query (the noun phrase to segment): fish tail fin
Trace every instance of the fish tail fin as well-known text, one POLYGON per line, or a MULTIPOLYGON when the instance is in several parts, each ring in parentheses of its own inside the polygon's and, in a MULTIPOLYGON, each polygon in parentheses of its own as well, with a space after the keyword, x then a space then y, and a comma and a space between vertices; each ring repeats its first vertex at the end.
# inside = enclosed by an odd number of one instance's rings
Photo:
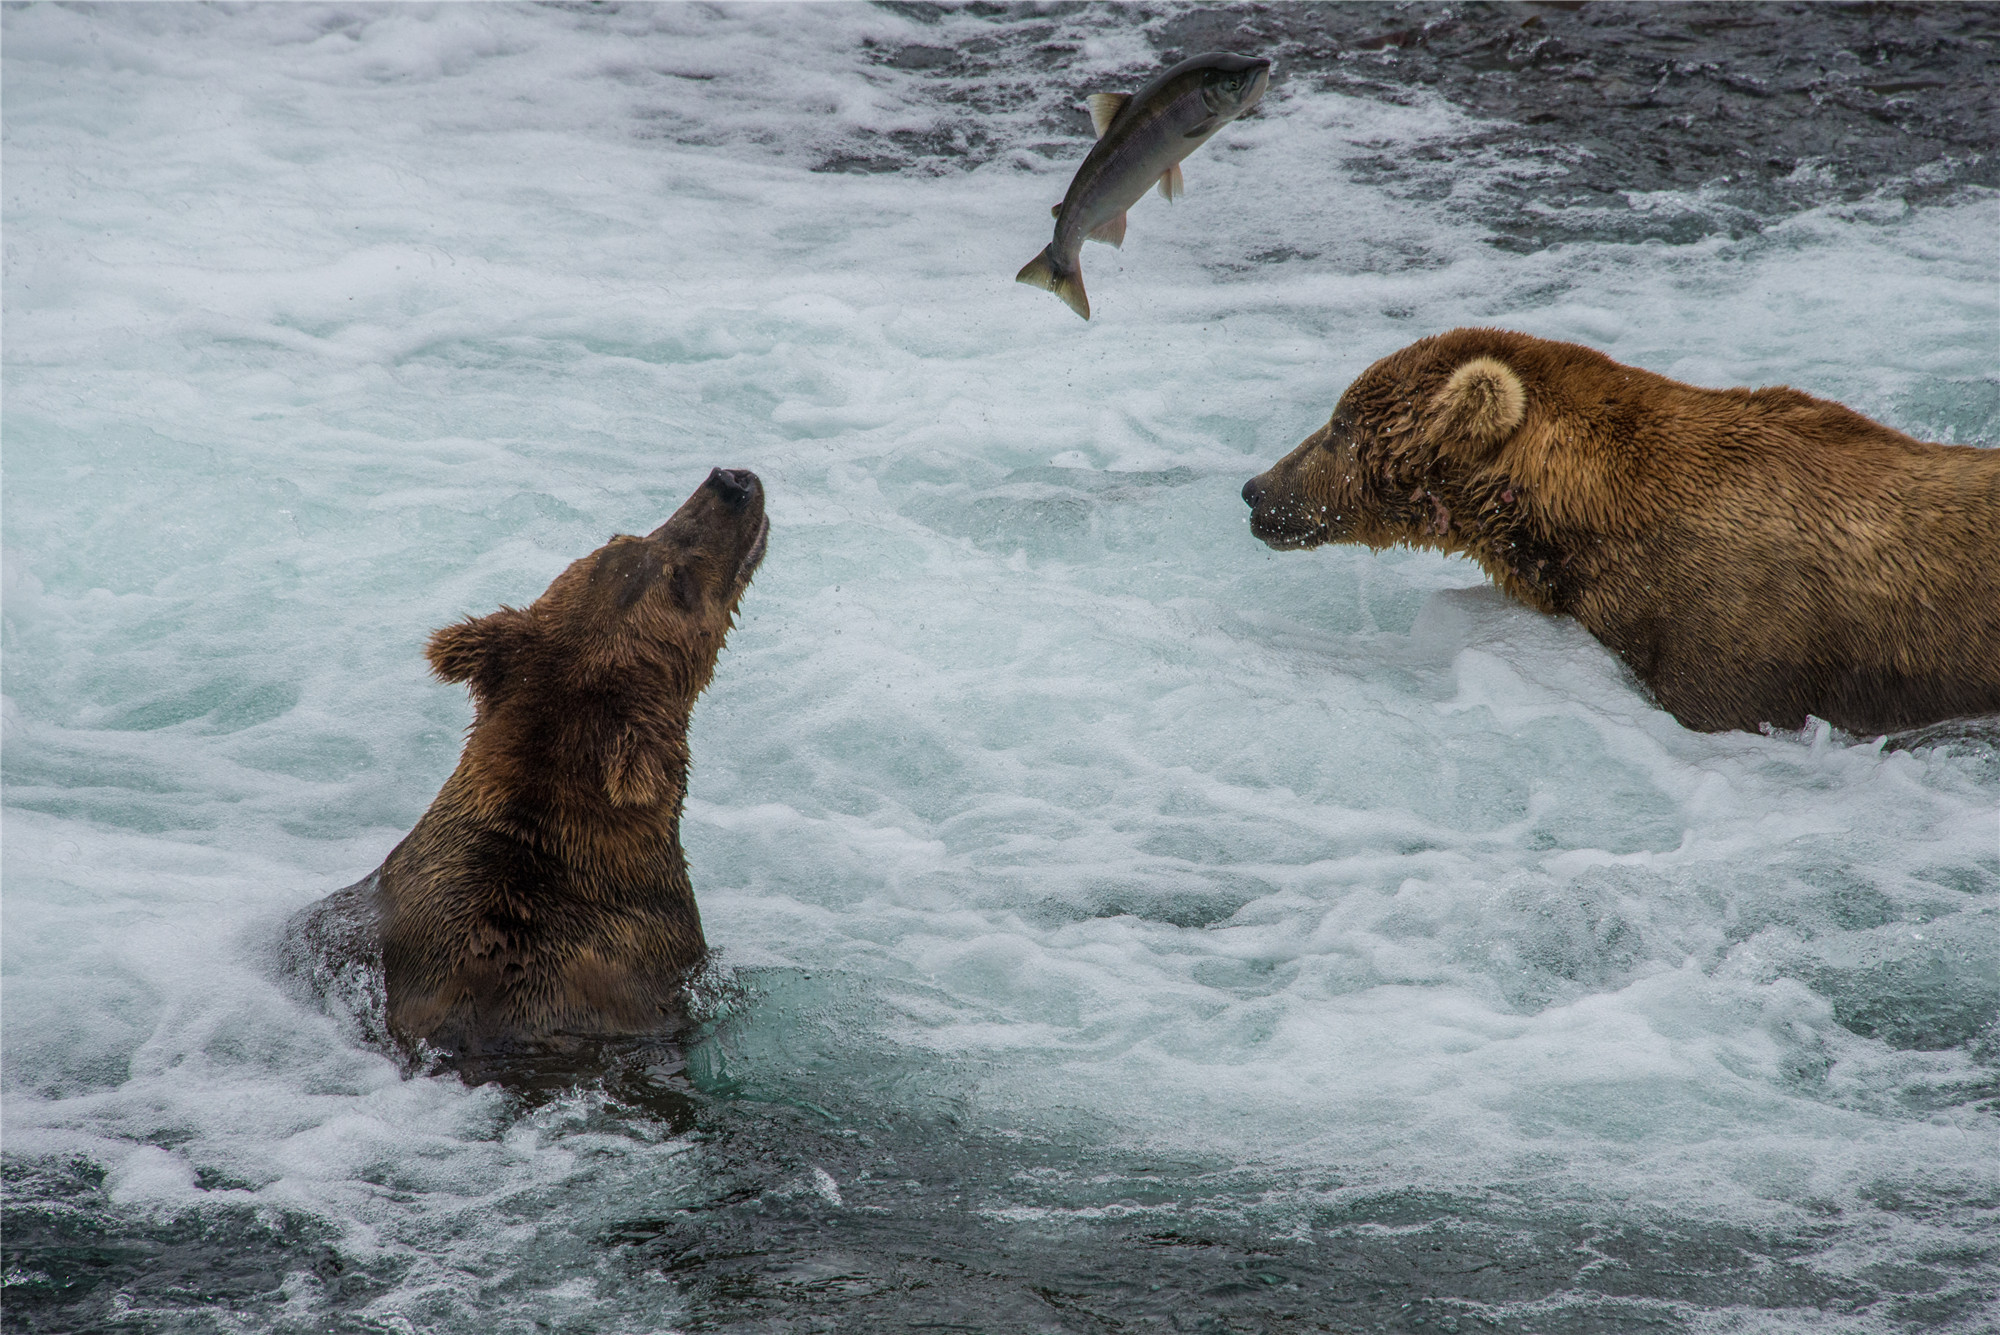
POLYGON ((1081 317, 1088 320, 1090 312, 1080 269, 1064 272, 1055 265, 1051 247, 1045 247, 1043 251, 1021 269, 1017 275, 1017 281, 1053 292, 1081 317))

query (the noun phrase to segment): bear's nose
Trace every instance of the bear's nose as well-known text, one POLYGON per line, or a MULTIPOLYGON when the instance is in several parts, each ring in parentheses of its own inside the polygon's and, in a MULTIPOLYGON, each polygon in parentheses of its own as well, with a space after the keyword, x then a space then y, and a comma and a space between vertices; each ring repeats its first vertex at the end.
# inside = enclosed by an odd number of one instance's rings
POLYGON ((1266 489, 1262 482, 1261 477, 1253 477, 1244 484, 1241 494, 1245 502, 1253 508, 1257 507, 1265 497, 1266 489))
POLYGON ((748 470, 715 468, 707 482, 730 506, 739 508, 761 494, 761 484, 756 475, 748 470))

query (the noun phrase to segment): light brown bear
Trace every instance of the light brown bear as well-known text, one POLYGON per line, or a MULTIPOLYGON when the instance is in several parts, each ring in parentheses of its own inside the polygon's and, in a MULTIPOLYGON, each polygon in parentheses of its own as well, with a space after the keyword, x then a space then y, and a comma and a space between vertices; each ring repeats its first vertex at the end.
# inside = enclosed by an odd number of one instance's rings
POLYGON ((1346 390, 1330 422, 1243 489, 1255 535, 1278 550, 1354 541, 1378 549, 1400 544, 1470 555, 1512 596, 1545 612, 1570 614, 1623 659, 1666 709, 1693 730, 1799 728, 1809 713, 1853 733, 1875 734, 2000 710, 2000 450, 1923 443, 1831 402, 1787 388, 1707 390, 1617 363, 1592 349, 1494 329, 1459 329, 1420 341, 1375 363, 1346 390))
POLYGON ((742 595, 766 548, 768 528, 761 482, 749 471, 716 469, 668 521, 647 537, 621 536, 568 567, 533 604, 461 622, 433 633, 426 654, 438 678, 468 684, 477 710, 459 764, 416 826, 370 877, 311 906, 291 924, 284 947, 287 965, 323 997, 409 1057, 439 1056, 463 1066, 566 1042, 661 1031, 672 1022, 677 987, 707 949, 678 834, 689 760, 686 737, 693 703, 710 678, 742 595))

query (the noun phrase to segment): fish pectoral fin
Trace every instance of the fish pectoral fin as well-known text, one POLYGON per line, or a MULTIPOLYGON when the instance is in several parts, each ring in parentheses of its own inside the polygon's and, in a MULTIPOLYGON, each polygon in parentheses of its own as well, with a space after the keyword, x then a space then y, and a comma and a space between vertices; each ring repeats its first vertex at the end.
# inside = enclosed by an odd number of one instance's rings
POLYGON ((1086 100, 1096 135, 1101 139, 1120 111, 1130 99, 1131 94, 1117 93, 1095 93, 1087 96, 1086 100))
POLYGON ((1059 218, 1061 213, 1062 205, 1059 201, 1058 203, 1052 206, 1050 212, 1052 218, 1059 218))
POLYGON ((1184 134, 1184 138, 1195 139, 1204 137, 1216 130, 1223 122, 1223 118, 1219 116, 1210 116, 1190 127, 1184 134))
POLYGON ((1121 248, 1126 229, 1127 213, 1122 212, 1091 230, 1087 235, 1088 239, 1103 242, 1121 248))
POLYGON ((1183 175, 1178 163, 1167 169, 1159 179, 1158 188, 1160 195, 1171 202, 1183 194, 1185 189, 1183 175))

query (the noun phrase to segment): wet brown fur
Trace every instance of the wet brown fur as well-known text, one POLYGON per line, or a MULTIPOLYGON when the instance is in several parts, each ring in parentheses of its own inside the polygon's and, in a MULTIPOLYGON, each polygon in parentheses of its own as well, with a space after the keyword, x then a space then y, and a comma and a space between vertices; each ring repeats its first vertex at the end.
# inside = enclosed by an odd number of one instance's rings
POLYGON ((1707 390, 1620 364, 1589 348, 1493 329, 1459 329, 1412 344, 1369 367, 1346 391, 1331 421, 1245 488, 1255 534, 1277 549, 1307 548, 1331 541, 1421 547, 1471 556, 1511 595, 1545 612, 1570 614, 1617 653, 1683 724, 1701 730, 1801 727, 1808 713, 1855 733, 1878 734, 1957 717, 2000 712, 2000 450, 1923 443, 1831 402, 1787 388, 1707 390))
MULTIPOLYGON (((504 1052, 553 1038, 643 1033, 662 1028, 683 975, 707 949, 678 834, 689 760, 686 737, 693 702, 708 682, 767 532, 761 486, 752 474, 717 471, 666 524, 647 537, 621 536, 568 567, 534 603, 447 626, 432 635, 426 654, 437 677, 469 686, 477 710, 459 764, 423 817, 372 877, 303 914, 365 913, 379 945, 389 1035, 401 1048, 463 1057, 504 1052)), ((299 939, 334 940, 332 929, 306 923, 299 939)))

